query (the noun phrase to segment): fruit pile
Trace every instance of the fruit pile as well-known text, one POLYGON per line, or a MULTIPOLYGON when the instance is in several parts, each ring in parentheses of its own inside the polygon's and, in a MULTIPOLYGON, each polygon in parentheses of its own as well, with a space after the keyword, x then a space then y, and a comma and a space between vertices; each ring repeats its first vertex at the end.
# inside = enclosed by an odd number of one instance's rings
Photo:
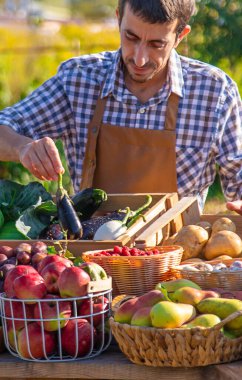
MULTIPOLYGON (((130 298, 119 305, 114 314, 114 321, 120 323, 126 323, 135 326, 145 326, 165 329, 166 328, 191 328, 196 327, 205 328, 212 327, 230 315, 234 312, 242 309, 242 301, 235 299, 221 298, 221 294, 212 290, 203 290, 195 283, 186 279, 178 279, 157 284, 156 289, 150 291, 138 297, 130 298)), ((227 323, 222 330, 225 336, 231 338, 235 338, 242 335, 242 316, 239 316, 227 323)))
POLYGON ((103 250, 99 252, 96 252, 92 255, 96 257, 105 256, 150 256, 154 255, 161 254, 161 252, 160 250, 156 248, 147 250, 144 250, 136 248, 132 248, 125 246, 113 246, 115 247, 111 250, 103 250))
MULTIPOLYGON (((108 340, 105 331, 105 326, 110 314, 110 300, 111 289, 90 294, 87 293, 89 282, 108 279, 105 271, 98 264, 78 262, 78 266, 74 266, 72 260, 57 254, 48 254, 45 245, 35 242, 29 251, 23 251, 31 244, 23 243, 11 252, 11 258, 15 258, 16 264, 3 264, 1 269, 7 265, 12 265, 5 273, 3 287, 5 293, 1 295, 3 324, 6 329, 7 337, 7 346, 21 357, 27 359, 47 359, 52 355, 63 358, 89 357, 96 350, 101 350, 108 340), (29 254, 30 260, 28 264, 23 264, 18 260, 19 252, 29 254)), ((11 251, 6 249, 6 253, 11 251)))

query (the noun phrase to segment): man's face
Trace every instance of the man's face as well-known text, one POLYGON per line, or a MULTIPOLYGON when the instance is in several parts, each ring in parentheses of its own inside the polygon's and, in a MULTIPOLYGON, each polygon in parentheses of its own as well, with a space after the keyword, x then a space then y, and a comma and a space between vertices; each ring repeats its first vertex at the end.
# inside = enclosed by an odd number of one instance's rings
POLYGON ((176 29, 178 20, 176 20, 170 23, 158 24, 152 24, 144 21, 133 13, 128 3, 127 2, 124 12, 120 27, 121 44, 122 56, 127 72, 126 74, 135 82, 144 83, 152 79, 156 80, 162 73, 165 69, 172 49, 177 46, 181 39, 179 35, 177 39, 176 29))

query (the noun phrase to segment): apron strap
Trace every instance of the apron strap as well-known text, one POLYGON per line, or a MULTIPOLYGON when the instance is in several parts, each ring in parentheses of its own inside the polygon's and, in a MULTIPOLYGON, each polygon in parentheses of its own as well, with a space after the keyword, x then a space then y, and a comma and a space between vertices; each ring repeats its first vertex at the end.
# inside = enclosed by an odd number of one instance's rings
POLYGON ((101 125, 107 99, 107 97, 103 98, 99 97, 95 109, 94 114, 88 126, 86 150, 85 156, 83 162, 83 171, 80 189, 84 189, 92 186, 93 179, 96 166, 96 149, 99 132, 101 125))
POLYGON ((168 99, 166 113, 165 121, 165 125, 164 129, 166 130, 170 130, 174 131, 176 130, 176 126, 178 109, 179 101, 179 97, 177 94, 173 93, 171 93, 168 99))

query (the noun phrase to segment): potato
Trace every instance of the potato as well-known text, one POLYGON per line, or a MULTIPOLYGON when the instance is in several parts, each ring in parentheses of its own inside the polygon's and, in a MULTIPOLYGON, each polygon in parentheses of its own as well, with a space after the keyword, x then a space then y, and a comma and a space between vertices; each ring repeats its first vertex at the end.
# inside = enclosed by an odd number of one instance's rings
POLYGON ((226 230, 234 232, 236 232, 236 226, 232 220, 227 217, 222 217, 218 219, 212 224, 212 234, 213 234, 220 231, 226 230))
POLYGON ((241 239, 235 232, 231 231, 223 230, 225 231, 220 231, 216 233, 212 234, 206 245, 204 252, 204 255, 207 260, 211 260, 216 258, 222 255, 227 255, 231 257, 231 258, 235 258, 239 256, 242 251, 242 241, 241 239))
POLYGON ((211 223, 210 223, 206 221, 201 221, 195 224, 203 228, 207 231, 209 236, 210 236, 212 231, 212 227, 211 223))
MULTIPOLYGON (((208 233, 205 229, 199 226, 195 225, 189 225, 181 228, 181 229, 172 239, 172 244, 179 245, 180 247, 181 245, 184 250, 182 258, 182 260, 185 260, 194 257, 198 257, 202 250, 204 245, 205 245, 209 238, 208 233)), ((164 245, 170 245, 166 242, 164 242, 164 245)))

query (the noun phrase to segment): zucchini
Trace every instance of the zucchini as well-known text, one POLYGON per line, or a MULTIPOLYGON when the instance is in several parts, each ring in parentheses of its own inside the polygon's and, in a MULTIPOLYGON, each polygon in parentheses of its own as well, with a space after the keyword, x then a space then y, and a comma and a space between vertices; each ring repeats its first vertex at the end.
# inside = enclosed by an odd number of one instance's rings
POLYGON ((76 212, 78 212, 79 217, 81 221, 87 220, 91 218, 91 217, 98 209, 103 202, 107 201, 107 194, 104 190, 93 188, 86 188, 72 196, 71 199, 73 203, 73 206, 76 212))

